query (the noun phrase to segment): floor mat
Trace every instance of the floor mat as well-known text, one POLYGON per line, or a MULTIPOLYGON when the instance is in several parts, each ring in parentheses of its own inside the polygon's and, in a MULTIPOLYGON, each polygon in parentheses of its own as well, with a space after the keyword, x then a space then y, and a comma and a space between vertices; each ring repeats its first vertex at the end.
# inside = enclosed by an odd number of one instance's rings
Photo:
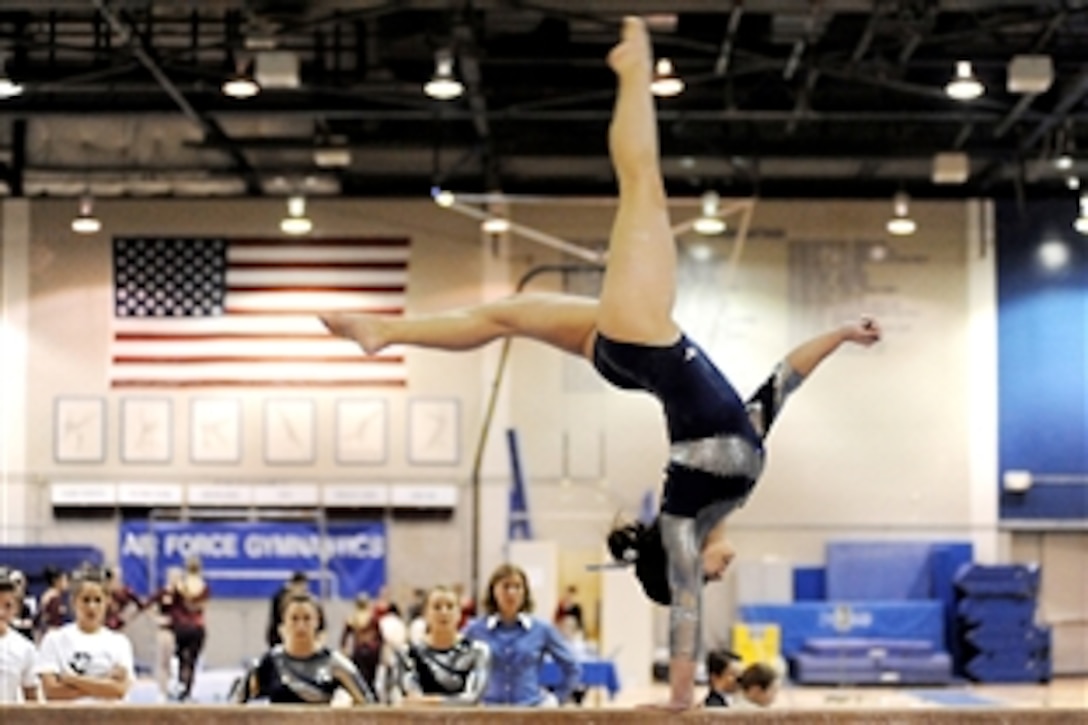
POLYGON ((925 702, 950 707, 972 707, 1001 705, 1000 701, 991 698, 978 695, 968 691, 951 689, 953 690, 927 690, 911 691, 911 695, 925 702))

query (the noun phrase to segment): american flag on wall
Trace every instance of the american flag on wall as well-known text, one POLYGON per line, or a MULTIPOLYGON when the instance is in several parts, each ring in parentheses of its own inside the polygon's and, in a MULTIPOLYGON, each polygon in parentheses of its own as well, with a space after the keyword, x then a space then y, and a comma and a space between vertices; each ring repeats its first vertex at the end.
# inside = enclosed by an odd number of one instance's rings
POLYGON ((407 382, 403 356, 394 350, 368 357, 353 343, 330 336, 316 315, 333 310, 399 314, 404 309, 408 272, 409 246, 407 239, 319 239, 297 240, 200 238, 114 238, 113 243, 113 327, 109 382, 112 388, 251 386, 402 386, 407 382))

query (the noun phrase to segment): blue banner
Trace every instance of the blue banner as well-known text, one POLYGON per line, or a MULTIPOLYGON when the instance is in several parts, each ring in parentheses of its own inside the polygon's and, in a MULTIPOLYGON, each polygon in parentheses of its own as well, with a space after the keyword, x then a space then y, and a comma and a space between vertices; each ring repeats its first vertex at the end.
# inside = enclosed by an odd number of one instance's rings
POLYGON ((140 520, 122 522, 120 530, 119 560, 123 581, 144 597, 162 585, 168 567, 182 567, 187 557, 196 555, 202 561, 204 575, 216 598, 270 598, 295 571, 305 572, 311 581, 311 591, 318 595, 336 598, 353 598, 357 593, 366 592, 374 597, 386 581, 386 530, 382 521, 366 521, 330 524, 322 530, 316 523, 182 522, 151 522, 140 520))

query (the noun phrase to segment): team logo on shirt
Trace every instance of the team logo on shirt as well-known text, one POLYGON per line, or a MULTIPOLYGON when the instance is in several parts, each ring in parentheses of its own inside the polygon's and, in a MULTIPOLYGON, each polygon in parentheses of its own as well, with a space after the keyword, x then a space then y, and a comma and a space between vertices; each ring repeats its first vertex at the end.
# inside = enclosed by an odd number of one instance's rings
POLYGON ((689 362, 694 359, 698 353, 696 348, 692 346, 688 346, 685 350, 684 355, 685 362, 689 362))
POLYGON ((81 675, 85 675, 88 670, 92 658, 90 654, 86 652, 75 652, 68 664, 70 669, 77 674, 81 675))

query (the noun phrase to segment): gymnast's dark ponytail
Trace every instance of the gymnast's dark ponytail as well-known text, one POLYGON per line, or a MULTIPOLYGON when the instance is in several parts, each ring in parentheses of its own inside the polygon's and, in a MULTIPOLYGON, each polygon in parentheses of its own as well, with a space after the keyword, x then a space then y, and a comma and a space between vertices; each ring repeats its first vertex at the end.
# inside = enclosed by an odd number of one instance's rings
POLYGON ((621 563, 634 565, 636 575, 646 595, 653 601, 668 606, 671 602, 671 595, 667 575, 667 556, 663 546, 659 523, 657 517, 649 526, 641 522, 623 523, 616 525, 608 535, 607 544, 614 559, 621 563))

